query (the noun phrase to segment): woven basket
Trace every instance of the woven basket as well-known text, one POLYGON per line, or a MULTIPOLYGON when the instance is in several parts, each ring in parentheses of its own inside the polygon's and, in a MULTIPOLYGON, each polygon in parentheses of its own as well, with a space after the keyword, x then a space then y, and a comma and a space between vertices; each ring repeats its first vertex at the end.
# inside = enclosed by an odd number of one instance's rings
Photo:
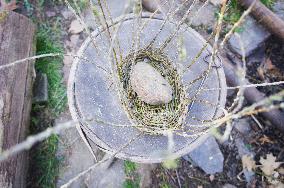
MULTIPOLYGON (((167 65, 171 71, 177 73, 172 79, 172 83, 176 82, 181 101, 176 118, 172 124, 162 131, 151 134, 151 126, 156 130, 154 124, 147 122, 143 125, 133 110, 129 105, 129 90, 125 89, 119 66, 115 67, 108 59, 109 41, 106 31, 102 31, 98 30, 92 33, 99 51, 94 46, 90 38, 86 39, 79 51, 77 55, 83 58, 76 58, 72 65, 68 87, 68 92, 69 106, 73 119, 80 122, 77 128, 82 137, 92 152, 96 146, 110 154, 115 154, 116 157, 142 163, 156 163, 168 159, 167 153, 168 149, 168 136, 162 134, 167 132, 167 128, 174 132, 173 137, 174 145, 171 152, 171 158, 177 158, 183 156, 195 148, 198 144, 207 135, 199 134, 209 127, 202 127, 202 123, 214 120, 221 116, 222 112, 221 108, 224 107, 226 98, 226 84, 220 56, 217 58, 208 75, 205 79, 198 79, 208 68, 208 58, 212 52, 212 48, 208 45, 197 59, 196 63, 188 68, 187 67, 195 58, 206 42, 196 31, 183 25, 176 36, 161 53, 170 65, 167 65), (187 58, 180 60, 178 56, 178 40, 182 36, 187 58), (202 91, 196 94, 201 86, 205 88, 221 88, 221 89, 208 92, 202 91), (195 102, 189 102, 196 96, 195 102), (130 143, 128 142, 134 138, 135 140, 130 143), (186 137, 182 132, 187 132, 186 137), (121 86, 118 89, 115 85, 121 86), (118 149, 122 150, 117 153, 118 149), (113 71, 113 75, 109 74, 113 71)), ((172 23, 167 22, 150 50, 146 48, 158 31, 163 22, 161 18, 150 18, 148 14, 143 14, 141 22, 145 21, 149 22, 140 35, 140 42, 138 46, 138 55, 143 55, 143 51, 153 52, 154 50, 159 48, 161 44, 171 33, 175 31, 176 25, 172 23)), ((133 53, 132 40, 134 16, 129 14, 123 21, 119 28, 117 38, 119 42, 122 61, 118 62, 122 68, 126 61, 133 53)), ((144 111, 137 115, 143 116, 153 109, 144 105, 142 105, 144 111)), ((113 32, 112 27, 118 25, 120 18, 111 25, 110 31, 113 32)), ((164 108, 160 106, 158 110, 164 108)), ((171 112, 175 113, 175 110, 171 110, 171 112)))

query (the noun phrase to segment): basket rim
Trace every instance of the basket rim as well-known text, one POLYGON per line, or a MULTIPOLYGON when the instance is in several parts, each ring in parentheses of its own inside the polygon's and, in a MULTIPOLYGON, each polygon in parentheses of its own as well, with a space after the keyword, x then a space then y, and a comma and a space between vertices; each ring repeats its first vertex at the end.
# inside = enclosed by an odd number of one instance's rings
MULTIPOLYGON (((87 37, 79 49, 71 67, 67 85, 67 96, 68 100, 69 110, 74 121, 79 122, 78 112, 75 105, 76 101, 74 95, 75 87, 74 89, 75 75, 77 68, 77 66, 81 60, 77 57, 81 57, 84 51, 87 47, 91 41, 91 37, 87 37)), ((114 156, 118 158, 130 160, 134 162, 141 163, 159 163, 163 162, 166 158, 161 157, 157 158, 149 158, 141 156, 130 155, 123 152, 119 152, 114 156)), ((209 133, 202 135, 197 138, 193 140, 191 144, 187 146, 182 148, 171 155, 174 158, 178 158, 182 156, 187 154, 193 150, 209 136, 209 133)), ((220 106, 225 106, 227 92, 226 87, 226 81, 224 72, 223 68, 216 69, 218 78, 225 78, 223 79, 219 79, 219 84, 221 89, 219 95, 219 101, 220 106)), ((107 153, 111 155, 117 152, 116 150, 110 147, 96 136, 92 137, 87 137, 91 140, 102 150, 107 153)), ((76 128, 84 142, 87 146, 92 155, 95 157, 95 154, 93 150, 91 145, 87 139, 85 134, 83 134, 87 131, 80 123, 76 123, 76 128)), ((114 20, 114 25, 121 21, 122 19, 125 21, 135 18, 135 14, 129 14, 125 17, 121 16, 114 20)), ((141 18, 147 18, 151 19, 164 20, 160 15, 153 16, 149 13, 143 13, 141 18)), ((190 27, 186 28, 199 39, 202 43, 206 42, 204 38, 196 31, 190 27)), ((92 37, 97 37, 100 33, 104 31, 104 30, 101 26, 91 33, 92 37)), ((214 117, 218 117, 222 115, 223 111, 217 108, 214 117)), ((208 45, 208 49, 212 50, 212 46, 208 45)), ((222 61, 222 59, 218 54, 218 56, 222 61)))

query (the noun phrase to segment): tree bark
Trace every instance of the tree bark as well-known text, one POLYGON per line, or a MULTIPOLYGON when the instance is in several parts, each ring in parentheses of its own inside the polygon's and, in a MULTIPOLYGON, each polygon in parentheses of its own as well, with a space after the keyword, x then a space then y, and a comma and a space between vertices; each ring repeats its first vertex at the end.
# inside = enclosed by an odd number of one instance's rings
MULTIPOLYGON (((28 131, 30 121, 29 119, 30 115, 32 92, 32 86, 34 67, 33 62, 29 61, 29 62, 16 65, 8 68, 0 69, 0 147, 1 151, 5 150, 25 139, 28 131)), ((35 27, 31 20, 21 15, 14 12, 1 12, 0 27, 0 66, 8 64, 16 60, 22 59, 34 55, 34 41, 35 27)), ((26 187, 26 180, 28 165, 28 152, 23 152, 8 159, 0 164, 0 187, 26 187)))

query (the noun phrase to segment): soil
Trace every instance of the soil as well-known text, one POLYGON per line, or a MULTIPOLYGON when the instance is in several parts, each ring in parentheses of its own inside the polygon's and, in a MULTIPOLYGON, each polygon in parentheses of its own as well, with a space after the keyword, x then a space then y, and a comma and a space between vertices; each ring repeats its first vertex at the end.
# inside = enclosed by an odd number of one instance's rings
MULTIPOLYGON (((247 68, 248 69, 247 76, 250 82, 254 84, 268 82, 266 83, 280 81, 284 80, 284 43, 280 40, 275 37, 271 37, 264 45, 263 47, 259 49, 256 53, 252 54, 248 61, 247 68), (261 56, 255 59, 254 56, 261 56)), ((279 92, 284 89, 284 84, 276 86, 270 87, 260 87, 259 90, 263 92, 267 95, 275 94, 275 93, 279 92)))
MULTIPOLYGON (((154 183, 153 187, 165 187, 166 184, 170 187, 179 187, 179 180, 182 187, 217 187, 221 187, 226 184, 231 184, 237 187, 246 187, 247 183, 241 173, 243 169, 241 160, 238 155, 238 151, 233 140, 238 134, 234 129, 231 135, 233 139, 228 141, 228 143, 219 146, 224 156, 224 169, 223 173, 216 173, 213 177, 204 173, 202 170, 197 167, 193 167, 189 162, 181 158, 178 169, 171 170, 163 168, 161 164, 160 166, 152 172, 153 181, 154 183)), ((247 72, 247 76, 251 83, 275 82, 284 80, 284 43, 276 38, 272 36, 264 45, 262 49, 265 53, 261 57, 257 57, 262 51, 257 51, 248 58, 247 72), (273 66, 269 65, 268 68, 263 65, 268 58, 271 62, 273 66), (258 69, 263 69, 264 74, 260 76, 259 73, 263 73, 258 69)), ((261 129, 251 117, 249 121, 253 131, 248 135, 242 136, 251 152, 255 154, 254 160, 258 162, 262 156, 263 157, 270 153, 277 157, 277 161, 284 161, 284 134, 275 128, 274 128, 272 124, 261 116, 256 116, 263 127, 261 129)), ((248 187, 267 187, 270 185, 265 179, 261 171, 257 169, 255 180, 248 187)), ((276 93, 284 89, 284 85, 277 85, 279 86, 265 87, 258 88, 268 96, 276 93)), ((228 96, 226 106, 229 107, 232 103, 237 91, 234 91, 228 96)), ((283 175, 278 179, 282 182, 284 182, 284 177, 283 175)), ((243 105, 246 106, 246 100, 243 105)))

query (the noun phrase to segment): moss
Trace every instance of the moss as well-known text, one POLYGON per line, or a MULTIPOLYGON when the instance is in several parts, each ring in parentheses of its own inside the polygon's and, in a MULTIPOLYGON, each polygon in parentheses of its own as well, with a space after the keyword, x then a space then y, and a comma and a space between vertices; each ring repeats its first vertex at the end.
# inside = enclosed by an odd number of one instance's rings
POLYGON ((140 180, 139 176, 137 172, 137 164, 133 162, 129 161, 124 161, 124 168, 126 176, 127 179, 124 181, 123 186, 125 188, 139 188, 140 180))
MULTIPOLYGON (((66 89, 63 83, 63 77, 61 72, 63 64, 63 57, 54 57, 50 58, 44 58, 36 60, 35 67, 37 72, 41 72, 46 74, 48 79, 48 83, 49 99, 47 105, 33 104, 31 125, 30 129, 32 134, 38 133, 44 130, 48 127, 52 126, 53 119, 57 117, 61 112, 65 110, 66 104, 67 102, 66 89)), ((31 156, 32 160, 30 168, 30 173, 32 177, 30 177, 32 184, 28 187, 36 187, 51 188, 55 187, 57 175, 58 177, 60 160, 56 157, 56 153, 58 145, 58 136, 53 135, 33 148, 31 156)), ((51 37, 55 35, 54 30, 41 26, 37 33, 36 40, 37 54, 52 53, 63 53, 63 47, 58 43, 58 39, 51 37)))
MULTIPOLYGON (((57 116, 65 109, 67 101, 66 89, 63 83, 63 77, 61 71, 63 66, 62 61, 63 63, 63 57, 49 57, 43 58, 37 60, 35 65, 36 71, 38 71, 46 74, 48 79, 48 85, 49 97, 48 106, 51 111, 53 115, 57 116)), ((48 53, 63 53, 64 51, 62 46, 51 38, 51 33, 41 28, 37 34, 37 55, 48 53)))
POLYGON ((4 22, 7 16, 8 16, 8 12, 6 11, 0 11, 0 23, 4 22))

